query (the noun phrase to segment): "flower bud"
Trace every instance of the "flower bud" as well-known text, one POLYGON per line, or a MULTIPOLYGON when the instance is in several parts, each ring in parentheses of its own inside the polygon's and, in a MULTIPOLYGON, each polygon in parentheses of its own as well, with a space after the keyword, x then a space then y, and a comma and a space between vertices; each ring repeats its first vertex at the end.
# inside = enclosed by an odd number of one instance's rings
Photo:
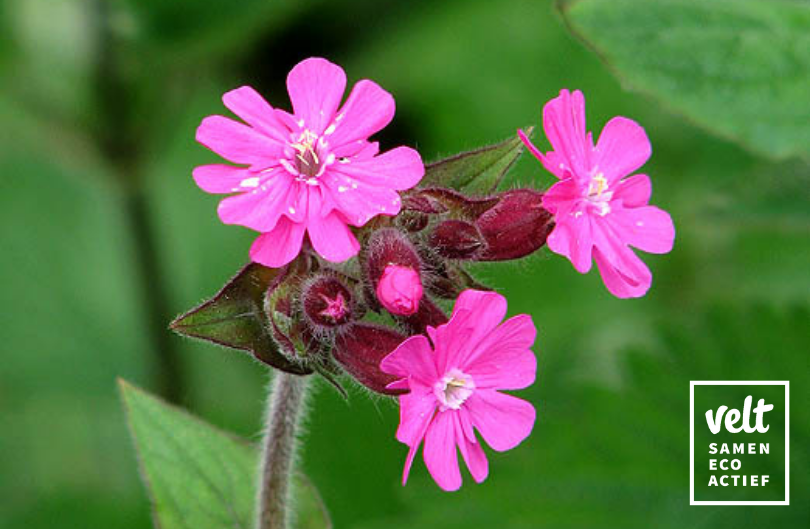
POLYGON ((378 230, 369 238, 365 258, 363 262, 366 279, 366 290, 369 303, 378 307, 377 302, 394 314, 411 314, 417 310, 419 301, 422 295, 421 272, 421 260, 415 248, 405 235, 394 229, 388 228, 378 230), (385 274, 385 282, 380 286, 385 274), (392 265, 396 266, 389 270, 392 265))
POLYGON ((303 289, 302 301, 304 316, 315 329, 324 330, 343 325, 353 318, 352 309, 353 297, 349 288, 335 276, 330 274, 321 274, 308 282, 303 289))
POLYGON ((423 293, 422 283, 418 272, 409 266, 403 266, 389 263, 385 268, 376 288, 377 297, 381 304, 392 314, 408 316, 417 312, 423 293))
POLYGON ((387 384, 395 381, 397 377, 381 372, 379 365, 382 359, 396 348, 407 337, 391 329, 383 326, 360 323, 351 326, 346 332, 338 334, 333 351, 333 356, 348 373, 360 383, 375 392, 392 395, 402 393, 402 390, 386 389, 387 384))
POLYGON ((475 224, 462 220, 451 219, 440 222, 435 228, 430 237, 430 244, 442 257, 453 259, 473 259, 484 244, 483 238, 475 224))
POLYGON ((553 228, 553 216, 541 206, 543 193, 529 189, 518 189, 502 193, 498 203, 479 217, 476 225, 486 243, 481 253, 475 259, 482 261, 496 261, 516 259, 529 255, 544 245, 547 237, 553 228))
POLYGON ((311 331, 305 326, 296 310, 295 293, 300 287, 301 275, 293 271, 288 265, 269 286, 264 299, 264 312, 269 321, 269 331, 279 351, 291 361, 300 362, 313 352, 314 338, 311 331))
POLYGON ((430 220, 429 215, 418 211, 408 210, 403 210, 396 218, 397 225, 409 232, 416 233, 424 229, 428 225, 430 220))

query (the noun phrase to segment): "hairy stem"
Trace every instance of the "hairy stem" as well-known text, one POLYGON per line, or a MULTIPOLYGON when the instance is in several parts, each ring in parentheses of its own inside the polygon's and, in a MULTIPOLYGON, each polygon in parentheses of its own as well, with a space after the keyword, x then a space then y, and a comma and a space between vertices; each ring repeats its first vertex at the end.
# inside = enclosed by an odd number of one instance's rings
POLYGON ((290 521, 290 486, 296 447, 296 432, 304 404, 308 378, 278 371, 275 375, 268 400, 266 416, 266 428, 261 463, 257 516, 257 529, 288 529, 290 521))

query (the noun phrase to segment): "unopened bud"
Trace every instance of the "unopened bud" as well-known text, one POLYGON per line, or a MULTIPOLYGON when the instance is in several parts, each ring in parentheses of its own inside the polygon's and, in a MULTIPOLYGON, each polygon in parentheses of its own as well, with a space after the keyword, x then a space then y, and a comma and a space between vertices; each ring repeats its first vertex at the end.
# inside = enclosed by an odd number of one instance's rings
POLYGON ((382 359, 396 348, 407 337, 387 327, 375 325, 359 323, 352 325, 345 333, 338 334, 333 352, 334 359, 354 378, 360 383, 375 392, 386 394, 401 394, 402 390, 387 389, 386 386, 398 378, 381 371, 379 365, 382 359))
POLYGON ((462 220, 451 219, 440 222, 435 228, 430 237, 430 244, 441 256, 452 259, 473 259, 484 244, 483 238, 477 227, 473 223, 462 220))
POLYGON ((376 304, 377 301, 388 310, 395 314, 411 314, 416 311, 422 294, 421 273, 421 261, 414 246, 407 237, 395 229, 388 228, 376 231, 369 239, 364 264, 364 270, 367 281, 367 291, 370 303, 376 304), (386 280, 381 286, 384 274, 386 280))
POLYGON ((319 329, 331 328, 343 325, 352 319, 352 309, 353 297, 348 287, 335 276, 324 274, 316 277, 306 284, 303 291, 303 311, 307 319, 314 328, 319 329))
POLYGON ((411 267, 393 264, 389 264, 385 268, 376 288, 377 298, 386 309, 393 314, 407 316, 416 313, 423 295, 423 289, 419 273, 411 267))
POLYGON ((304 325, 295 309, 294 294, 300 286, 300 275, 293 272, 287 267, 268 288, 264 301, 264 311, 270 323, 269 331, 279 351, 292 361, 300 361, 311 352, 314 341, 311 331, 304 325))
POLYGON ((518 189, 502 193, 497 204, 480 216, 476 224, 486 243, 485 247, 476 258, 482 261, 496 261, 516 259, 529 255, 543 246, 553 227, 552 215, 542 207, 542 193, 531 189, 518 189))

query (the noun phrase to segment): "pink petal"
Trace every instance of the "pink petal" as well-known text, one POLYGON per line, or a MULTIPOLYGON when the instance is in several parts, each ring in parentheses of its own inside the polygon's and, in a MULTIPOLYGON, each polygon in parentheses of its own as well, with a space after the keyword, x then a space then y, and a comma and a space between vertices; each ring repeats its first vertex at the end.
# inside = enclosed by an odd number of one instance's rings
POLYGON ((428 330, 434 345, 434 355, 437 371, 443 373, 454 367, 458 367, 471 352, 479 340, 476 329, 477 321, 477 316, 472 310, 466 308, 455 311, 448 322, 437 327, 432 331, 428 330))
POLYGON ((432 423, 433 414, 429 414, 421 426, 421 429, 413 437, 415 441, 414 443, 410 445, 403 471, 402 482, 403 487, 406 484, 412 464, 419 446, 424 438, 428 429, 432 423))
POLYGON ((632 208, 619 208, 605 219, 613 226, 615 233, 621 233, 622 239, 628 244, 646 252, 661 254, 667 253, 671 251, 674 243, 675 231, 671 217, 668 213, 654 206, 644 206, 632 208))
POLYGON ((336 213, 330 213, 322 218, 319 194, 313 190, 310 194, 309 213, 307 228, 310 240, 316 252, 324 258, 332 262, 342 262, 347 260, 358 253, 360 245, 343 218, 336 213))
POLYGON ((401 210, 401 198, 395 190, 384 187, 378 187, 359 180, 354 179, 335 170, 330 167, 320 178, 321 182, 328 190, 327 203, 340 211, 350 224, 356 226, 362 226, 372 218, 380 214, 391 216, 395 215, 401 210))
POLYGON ((396 434, 397 440, 409 446, 418 445, 424 436, 426 426, 432 419, 437 407, 437 400, 431 388, 417 383, 409 393, 399 396, 400 412, 400 424, 396 434))
POLYGON ((488 474, 488 462, 485 454, 480 444, 474 440, 470 440, 465 434, 461 419, 462 415, 467 413, 460 410, 454 414, 455 424, 455 436, 458 447, 467 466, 476 482, 480 483, 484 481, 488 474))
POLYGON ((397 190, 407 190, 419 183, 425 172, 424 165, 418 152, 408 147, 399 147, 368 159, 352 159, 347 163, 337 163, 331 168, 335 171, 369 185, 397 190))
POLYGON ((223 223, 241 225, 265 233, 274 229, 280 217, 285 214, 289 214, 290 208, 295 210, 298 192, 298 185, 286 171, 280 169, 273 172, 255 189, 222 200, 218 207, 218 214, 223 223))
POLYGON ((582 197, 582 193, 576 182, 573 178, 567 178, 554 184, 543 194, 542 201, 542 205, 546 210, 555 215, 565 215, 572 210, 577 203, 582 197))
POLYGON ((518 128, 517 133, 518 137, 532 155, 542 162, 544 158, 543 154, 539 150, 531 141, 526 133, 522 130, 518 128))
POLYGON ((590 167, 590 146, 586 135, 585 104, 583 95, 578 89, 571 93, 567 90, 561 90, 560 95, 547 103, 543 110, 543 124, 544 130, 553 148, 554 156, 548 155, 551 167, 547 166, 549 170, 562 177, 559 172, 570 171, 576 175, 583 176, 587 174, 590 167))
POLYGON ((642 297, 647 292, 651 284, 651 275, 640 279, 626 276, 616 269, 601 253, 598 248, 594 250, 594 258, 604 283, 611 294, 621 299, 642 297))
POLYGON ((643 174, 639 174, 620 181, 614 188, 612 200, 621 200, 625 207, 635 207, 644 206, 648 204, 651 194, 651 183, 649 177, 643 174))
POLYGON ((427 431, 423 456, 429 472, 438 485, 445 491, 454 491, 459 489, 462 483, 457 456, 453 412, 443 412, 437 414, 427 431))
POLYGON ((512 396, 500 393, 493 390, 484 389, 475 391, 464 404, 470 414, 472 423, 489 445, 496 451, 504 451, 515 447, 531 433, 536 417, 535 409, 530 403, 512 396))
POLYGON ((260 132, 281 143, 288 141, 290 133, 290 129, 283 125, 276 115, 274 109, 252 87, 244 86, 225 93, 222 98, 225 106, 247 123, 260 132))
POLYGON ((621 178, 630 174, 643 165, 649 158, 651 154, 651 145, 643 128, 632 120, 622 117, 613 117, 605 126, 599 138, 593 157, 593 167, 604 175, 610 187, 621 178))
POLYGON ((343 96, 346 85, 346 77, 342 68, 322 58, 309 58, 297 64, 290 72, 287 78, 287 86, 295 116, 305 121, 304 126, 318 135, 322 133, 331 122, 343 96))
POLYGON ((278 164, 277 159, 283 155, 283 145, 252 128, 222 116, 215 115, 204 118, 197 130, 196 135, 197 141, 229 161, 241 164, 249 164, 255 169, 262 169, 278 164))
POLYGON ((253 172, 246 168, 220 164, 214 164, 195 167, 193 171, 193 177, 198 186, 203 190, 207 192, 216 194, 249 191, 255 188, 254 183, 258 186, 260 179, 260 174, 253 172), (245 187, 244 183, 250 184, 245 187))
MULTIPOLYGON (((647 291, 651 283, 652 277, 649 270, 646 266, 626 244, 627 233, 619 230, 610 222, 603 218, 601 222, 595 223, 593 228, 594 244, 601 260, 597 264, 605 284, 609 291, 619 298, 638 297, 647 291)), ((593 251, 596 257, 597 251, 593 251)))
POLYGON ((301 247, 305 230, 305 224, 291 221, 284 215, 271 232, 260 235, 254 242, 250 250, 250 256, 252 261, 269 267, 278 268, 290 262, 299 254, 301 247))
POLYGON ((394 97, 374 82, 367 80, 361 80, 355 86, 334 121, 336 128, 333 134, 327 137, 330 145, 337 147, 360 140, 364 140, 385 127, 392 120, 395 113, 394 97))
POLYGON ((570 213, 561 217, 556 217, 557 223, 547 239, 547 246, 554 252, 568 258, 572 263, 577 271, 584 274, 590 270, 592 265, 592 249, 593 245, 590 215, 586 213, 577 216, 570 213))
POLYGON ((434 361, 433 353, 428 340, 424 335, 414 335, 404 341, 381 361, 380 367, 383 372, 401 377, 411 377, 426 386, 432 386, 439 378, 434 361))
POLYGON ((409 391, 410 389, 409 380, 406 378, 404 378, 390 383, 385 386, 386 389, 397 390, 402 390, 409 391))
POLYGON ((443 371, 449 368, 467 365, 467 360, 481 341, 498 326, 506 315, 507 305, 506 298, 495 292, 488 292, 469 289, 462 292, 457 299, 450 321, 436 329, 436 361, 439 371, 443 371))
POLYGON ((454 316, 462 310, 468 310, 475 313, 478 324, 483 330, 482 334, 487 333, 496 327, 504 318, 507 310, 507 302, 505 297, 496 292, 467 289, 460 294, 454 306, 453 311, 454 316))
POLYGON ((536 337, 536 330, 530 315, 520 314, 507 320, 482 340, 461 370, 472 376, 478 389, 522 389, 532 384, 535 380, 537 364, 536 358, 530 349, 536 337))
POLYGON ((331 151, 335 156, 337 158, 351 158, 354 160, 365 160, 370 159, 378 155, 379 151, 379 142, 370 142, 363 140, 360 140, 335 148, 331 151))

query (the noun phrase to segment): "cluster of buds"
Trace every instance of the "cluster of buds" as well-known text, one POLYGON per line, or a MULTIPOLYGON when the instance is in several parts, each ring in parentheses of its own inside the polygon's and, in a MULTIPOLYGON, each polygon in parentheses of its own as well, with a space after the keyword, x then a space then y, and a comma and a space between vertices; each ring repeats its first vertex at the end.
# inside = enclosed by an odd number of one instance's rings
POLYGON ((443 306, 467 288, 489 289, 475 281, 464 268, 468 262, 518 259, 541 248, 554 224, 549 213, 542 208, 542 192, 530 189, 516 189, 494 194, 479 195, 433 186, 413 189, 403 194, 403 207, 397 216, 380 218, 357 232, 361 248, 357 257, 339 264, 325 260, 307 245, 295 260, 276 270, 253 263, 228 283, 219 295, 179 318, 172 327, 181 333, 251 351, 260 360, 282 370, 299 374, 318 372, 341 389, 339 379, 342 372, 373 392, 394 395, 403 390, 386 388, 395 379, 380 370, 380 361, 409 336, 426 333, 428 327, 436 327, 449 321, 443 306), (240 315, 225 334, 222 313, 227 303, 239 305, 230 310, 240 315), (252 340, 233 340, 231 334, 251 332, 252 340), (209 317, 217 322, 217 327, 196 325, 209 317), (200 333, 199 329, 213 329, 211 337, 200 333), (243 318, 246 310, 255 317, 249 321, 243 318))
POLYGON ((325 261, 306 247, 298 258, 284 267, 267 287, 263 307, 271 337, 286 360, 319 372, 334 382, 341 370, 373 392, 395 395, 403 390, 386 388, 395 379, 380 370, 380 361, 408 337, 446 323, 449 318, 440 305, 470 287, 482 289, 463 268, 467 261, 501 261, 525 257, 542 247, 553 224, 551 217, 542 207, 542 193, 532 189, 517 189, 484 196, 465 194, 448 188, 430 187, 414 189, 404 195, 402 211, 396 217, 384 218, 360 231, 361 249, 357 258, 338 264, 325 261))

